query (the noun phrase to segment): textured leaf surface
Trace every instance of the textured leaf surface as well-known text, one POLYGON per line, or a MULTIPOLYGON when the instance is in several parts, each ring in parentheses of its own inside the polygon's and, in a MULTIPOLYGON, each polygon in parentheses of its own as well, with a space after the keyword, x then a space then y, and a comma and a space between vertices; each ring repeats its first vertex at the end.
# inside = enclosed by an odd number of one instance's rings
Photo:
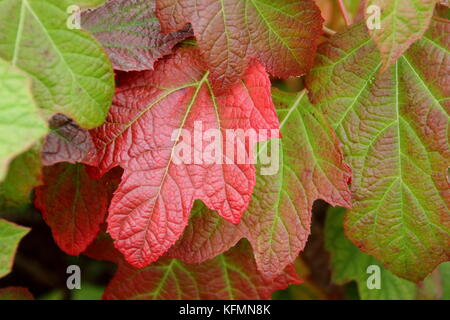
POLYGON ((114 249, 109 238, 103 237, 96 240, 92 246, 87 250, 88 255, 98 259, 111 260, 119 264, 118 271, 107 287, 103 296, 104 299, 154 300, 158 299, 165 300, 178 300, 182 299, 191 300, 226 300, 237 299, 241 300, 254 299, 270 299, 273 291, 284 289, 290 284, 297 284, 301 282, 296 274, 293 266, 289 266, 282 274, 272 281, 268 281, 259 275, 250 247, 247 242, 242 242, 229 251, 213 259, 201 264, 186 264, 176 259, 164 258, 146 268, 136 269, 126 263, 114 249))
POLYGON ((62 162, 76 163, 81 162, 88 164, 94 164, 94 162, 89 163, 90 159, 95 158, 96 151, 95 146, 88 130, 82 129, 73 121, 61 114, 54 115, 50 122, 50 127, 51 131, 46 137, 45 142, 41 151, 42 155, 42 161, 43 165, 48 166, 62 162))
POLYGON ((34 300, 34 298, 30 291, 26 288, 20 287, 8 287, 4 288, 0 288, 0 300, 34 300))
POLYGON ((30 203, 30 194, 33 189, 42 183, 41 174, 41 161, 38 149, 35 147, 30 150, 18 156, 12 161, 7 175, 4 181, 0 185, 0 211, 5 209, 17 207, 30 203))
MULTIPOLYGON (((250 200, 255 182, 255 170, 251 143, 245 142, 242 136, 237 135, 236 139, 226 139, 226 130, 242 130, 279 129, 279 124, 270 95, 270 82, 263 68, 257 63, 252 64, 240 82, 232 87, 228 92, 218 95, 212 90, 206 69, 199 59, 197 50, 182 48, 168 59, 158 62, 154 72, 130 73, 120 80, 123 85, 118 88, 109 116, 104 125, 92 132, 98 150, 100 169, 104 171, 119 164, 125 170, 120 186, 114 196, 109 210, 108 231, 115 240, 115 245, 135 267, 143 267, 154 261, 171 247, 181 235, 187 223, 194 200, 199 198, 210 208, 218 211, 221 216, 233 223, 238 223, 250 200), (175 147, 181 138, 195 156, 208 161, 195 161, 192 156, 187 162, 178 163, 174 161, 175 147), (227 157, 225 149, 235 150, 238 144, 245 146, 245 164, 239 164, 236 151, 233 158, 227 157), (222 136, 213 138, 204 135, 202 140, 194 137, 211 129, 217 130, 222 136), (208 160, 208 146, 214 142, 218 149, 214 161, 208 160), (190 134, 190 142, 181 136, 181 129, 190 134), (197 140, 202 142, 202 146, 193 143, 197 140)), ((270 131, 265 138, 270 138, 270 131)))
POLYGON ((112 194, 120 180, 121 171, 118 167, 99 179, 93 179, 88 173, 89 168, 79 164, 72 164, 62 163, 54 166, 44 168, 43 177, 44 185, 36 189, 35 207, 42 212, 43 219, 50 227, 56 242, 62 250, 71 255, 77 255, 85 250, 88 245, 94 240, 100 229, 100 225, 104 220, 112 194))
POLYGON ((272 143, 261 142, 259 154, 264 156, 268 151, 279 152, 279 170, 267 175, 261 174, 266 166, 260 162, 257 167, 259 173, 252 200, 240 224, 236 226, 222 219, 205 207, 199 204, 183 237, 171 252, 173 256, 181 258, 190 263, 200 262, 212 258, 231 247, 242 237, 246 237, 252 245, 259 271, 269 279, 278 275, 285 267, 293 262, 304 247, 310 233, 311 216, 312 206, 315 200, 322 199, 333 205, 340 205, 350 207, 351 194, 348 185, 351 174, 349 167, 344 163, 340 144, 331 127, 325 119, 320 110, 316 109, 310 104, 304 90, 296 94, 273 90, 273 98, 281 124, 281 146, 277 151, 272 143))
POLYGON ((20 241, 29 231, 29 228, 22 227, 2 219, 0 219, 0 278, 6 275, 10 272, 12 267, 15 254, 20 241))
POLYGON ((154 62, 162 57, 171 53, 174 46, 181 41, 193 35, 189 28, 183 31, 164 34, 161 32, 159 22, 154 13, 155 5, 155 0, 149 0, 145 1, 139 0, 109 0, 107 4, 93 11, 84 12, 82 16, 82 26, 93 34, 106 50, 113 63, 114 69, 126 71, 133 71, 153 69, 154 62))
POLYGON ((83 127, 90 128, 100 125, 106 116, 114 91, 114 79, 111 65, 100 45, 89 35, 84 31, 68 28, 67 24, 69 17, 67 10, 70 5, 77 2, 70 0, 1 0, 0 8, 0 57, 10 62, 28 73, 33 79, 33 92, 39 106, 47 111, 49 116, 54 113, 63 113, 74 119, 83 127))
POLYGON ((376 259, 369 255, 362 252, 347 239, 344 234, 343 220, 345 209, 338 207, 328 209, 325 227, 325 240, 327 249, 331 255, 331 266, 334 283, 342 285, 352 280, 356 281, 361 299, 368 300, 402 300, 425 299, 448 299, 449 289, 450 291, 449 280, 450 262, 443 263, 431 274, 422 282, 416 284, 407 280, 402 279, 394 275, 389 271, 382 267, 376 259), (368 289, 367 285, 367 281, 372 273, 367 271, 368 266, 378 266, 380 269, 380 289, 368 289))
POLYGON ((157 14, 164 32, 173 32, 182 29, 186 23, 191 23, 202 54, 206 61, 213 79, 213 86, 217 89, 226 88, 235 83, 245 71, 252 58, 257 58, 265 67, 270 74, 279 77, 299 76, 306 73, 311 67, 313 63, 318 40, 322 31, 322 19, 319 10, 313 0, 281 0, 276 2, 269 0, 201 0, 197 1, 183 0, 157 0, 157 14))
POLYGON ((40 116, 37 108, 30 91, 30 84, 28 78, 12 68, 4 61, 0 59, 0 158, 0 182, 4 179, 7 173, 9 162, 21 153, 25 151, 33 144, 46 134, 47 130, 47 126, 45 122, 40 116))
POLYGON ((331 256, 332 281, 337 284, 342 285, 353 280, 357 282, 358 288, 362 300, 410 300, 416 298, 416 287, 415 283, 399 278, 381 266, 377 260, 370 255, 363 253, 344 236, 343 219, 345 209, 337 207, 328 210, 325 228, 325 234, 326 248, 330 252, 331 256), (369 290, 367 286, 367 280, 371 274, 367 272, 367 268, 373 265, 380 267, 380 280, 381 288, 369 290))
POLYGON ((448 261, 450 244, 450 189, 447 170, 450 162, 449 132, 450 88, 450 23, 434 22, 423 39, 415 43, 410 49, 387 73, 378 73, 381 61, 375 46, 368 36, 363 25, 357 25, 338 35, 320 48, 317 65, 307 79, 314 100, 327 115, 344 144, 344 153, 353 170, 352 190, 353 194, 353 209, 346 217, 346 233, 358 247, 374 256, 395 274, 413 281, 421 280, 441 262, 448 261))
MULTIPOLYGON (((431 20, 437 0, 366 0, 366 8, 375 5, 381 9, 381 24, 380 29, 376 29, 370 30, 371 37, 377 45, 381 53, 381 57, 383 62, 382 71, 386 71, 389 67, 393 65, 413 43, 421 38, 427 30, 431 20)), ((366 9, 366 18, 370 18, 373 13, 369 14, 366 9)))

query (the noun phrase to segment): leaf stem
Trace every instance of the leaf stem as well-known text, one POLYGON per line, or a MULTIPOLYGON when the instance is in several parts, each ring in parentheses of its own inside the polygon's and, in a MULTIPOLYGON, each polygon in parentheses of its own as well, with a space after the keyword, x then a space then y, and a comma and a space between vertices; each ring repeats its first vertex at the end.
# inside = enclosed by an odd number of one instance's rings
POLYGON ((323 26, 323 31, 326 36, 332 36, 337 33, 336 32, 336 31, 333 30, 325 26, 323 26))
POLYGON ((346 8, 344 2, 343 4, 343 0, 338 0, 338 4, 339 4, 340 11, 344 19, 346 26, 347 26, 351 25, 351 21, 350 16, 346 8))

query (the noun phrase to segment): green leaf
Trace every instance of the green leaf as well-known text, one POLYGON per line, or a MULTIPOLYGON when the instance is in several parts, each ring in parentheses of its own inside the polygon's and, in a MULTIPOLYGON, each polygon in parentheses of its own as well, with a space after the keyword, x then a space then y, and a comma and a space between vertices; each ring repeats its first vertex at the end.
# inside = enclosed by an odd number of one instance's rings
POLYGON ((373 29, 369 28, 371 36, 377 45, 381 53, 383 64, 382 71, 385 71, 396 62, 411 45, 422 37, 426 31, 430 23, 437 0, 367 0, 366 5, 366 19, 369 19, 373 15, 373 11, 367 11, 368 8, 374 5, 379 7, 381 11, 381 24, 379 29, 373 29))
POLYGON ((0 157, 0 182, 5 178, 10 161, 18 155, 26 150, 47 133, 48 129, 47 125, 40 115, 31 95, 29 79, 24 75, 8 65, 7 63, 0 59, 0 157))
POLYGON ((447 174, 450 156, 449 132, 450 94, 450 23, 435 21, 422 40, 415 43, 388 72, 378 73, 382 63, 374 44, 370 39, 364 25, 357 25, 334 37, 320 48, 315 67, 307 79, 313 101, 325 112, 343 142, 346 159, 353 169, 352 191, 353 195, 353 208, 345 218, 347 234, 356 245, 364 251, 373 255, 388 269, 397 275, 415 282, 424 279, 440 263, 448 260, 450 256, 450 188, 447 174))
POLYGON ((6 275, 11 272, 12 267, 15 254, 20 241, 29 231, 30 229, 25 227, 19 226, 2 219, 0 219, 0 278, 6 275))
POLYGON ((425 299, 441 299, 448 300, 450 293, 450 262, 443 263, 429 276, 424 281, 417 284, 400 278, 394 275, 389 271, 382 267, 378 261, 372 256, 362 252, 345 237, 343 225, 344 208, 336 207, 328 210, 325 226, 325 241, 326 249, 330 252, 331 256, 332 281, 337 284, 343 285, 351 281, 356 281, 361 299, 366 300, 402 300, 425 299), (372 273, 367 271, 368 266, 378 266, 380 269, 380 289, 368 289, 367 282, 372 273))
POLYGON ((33 78, 33 92, 39 107, 45 109, 46 116, 50 117, 53 113, 63 113, 78 122, 82 127, 92 128, 103 123, 111 103, 114 90, 114 79, 112 67, 104 51, 94 38, 84 31, 69 28, 69 22, 77 18, 77 13, 68 13, 68 8, 73 4, 78 2, 67 0, 0 0, 0 56, 28 73, 33 78))
POLYGON ((353 280, 357 282, 360 295, 362 300, 409 300, 415 298, 415 284, 411 282, 397 277, 387 270, 382 267, 376 259, 369 255, 362 252, 347 239, 344 234, 343 224, 344 208, 336 207, 328 210, 325 228, 325 240, 326 248, 331 254, 332 281, 337 284, 342 285, 347 283, 353 280), (372 265, 380 267, 380 276, 381 289, 369 289, 367 285, 367 279, 371 276, 367 272, 367 268, 372 265))
POLYGON ((17 157, 12 161, 7 175, 4 181, 0 185, 0 210, 18 207, 28 204, 30 201, 30 194, 33 189, 41 184, 41 162, 39 150, 35 147, 17 157))

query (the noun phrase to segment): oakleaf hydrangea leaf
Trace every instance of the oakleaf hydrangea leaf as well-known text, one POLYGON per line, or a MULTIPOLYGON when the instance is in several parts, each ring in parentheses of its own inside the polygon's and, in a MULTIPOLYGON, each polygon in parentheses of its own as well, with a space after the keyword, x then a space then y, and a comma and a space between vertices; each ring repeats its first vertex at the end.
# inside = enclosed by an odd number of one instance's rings
POLYGON ((178 300, 182 299, 191 300, 243 300, 270 299, 273 291, 284 289, 290 284, 297 284, 301 282, 295 272, 295 268, 291 265, 275 279, 270 281, 265 280, 257 271, 251 248, 247 242, 242 242, 227 252, 213 259, 201 264, 186 264, 177 259, 163 258, 148 267, 137 269, 127 264, 113 247, 109 237, 99 237, 93 244, 86 253, 93 258, 110 260, 118 264, 118 271, 107 287, 103 296, 104 299, 114 300, 118 299, 139 300, 178 300))
POLYGON ((25 227, 19 226, 13 223, 7 221, 3 219, 0 219, 0 278, 10 273, 12 268, 13 262, 18 245, 22 238, 28 233, 30 229, 25 227))
POLYGON ((192 36, 192 32, 188 29, 167 34, 163 34, 160 29, 160 24, 154 13, 155 5, 155 0, 110 0, 103 6, 95 10, 82 13, 82 26, 93 34, 106 50, 113 63, 114 69, 126 71, 133 71, 153 69, 154 62, 160 58, 171 53, 174 46, 187 38, 192 36))
POLYGON ((274 90, 273 98, 281 124, 282 137, 279 150, 275 149, 275 144, 264 142, 260 144, 260 156, 270 151, 279 153, 276 164, 277 170, 268 174, 262 174, 267 167, 261 156, 257 169, 259 173, 252 200, 239 225, 236 226, 223 220, 205 207, 199 204, 182 238, 170 252, 172 256, 181 258, 189 263, 198 263, 211 258, 233 246, 240 238, 246 237, 252 245, 259 271, 267 278, 274 278, 288 265, 293 262, 304 248, 310 232, 312 206, 315 200, 322 199, 333 205, 351 206, 351 195, 348 185, 351 175, 350 169, 343 161, 343 155, 340 144, 331 127, 325 119, 320 110, 313 107, 309 102, 305 91, 298 93, 290 93, 274 90))
POLYGON ((366 300, 403 300, 426 299, 448 299, 448 295, 450 291, 450 278, 448 278, 450 270, 450 262, 443 263, 431 274, 422 282, 417 284, 400 278, 394 275, 389 271, 382 267, 377 260, 371 256, 362 252, 347 239, 344 234, 343 220, 345 209, 337 207, 328 210, 325 226, 325 242, 327 249, 331 255, 332 281, 337 284, 342 285, 347 283, 352 280, 356 281, 361 299, 366 300), (379 288, 368 288, 378 281, 379 288), (379 280, 375 278, 379 275, 379 280))
POLYGON ((63 251, 71 255, 77 255, 84 251, 95 238, 100 230, 100 225, 104 220, 112 194, 117 187, 120 180, 121 170, 117 168, 111 171, 106 175, 99 179, 92 178, 89 173, 89 168, 81 164, 60 163, 56 165, 44 168, 43 173, 44 184, 36 189, 35 207, 42 212, 43 219, 50 227, 56 242, 63 251))
POLYGON ((270 74, 279 77, 299 76, 308 72, 313 63, 318 40, 322 32, 322 19, 320 11, 312 0, 237 0, 157 0, 157 14, 164 32, 173 32, 183 29, 187 23, 191 23, 202 54, 211 73, 214 88, 218 90, 228 87, 238 81, 247 68, 253 58, 258 59, 270 74))
POLYGON ((0 59, 0 159, 0 182, 4 179, 7 173, 9 163, 17 156, 28 149, 42 137, 46 134, 48 130, 47 125, 41 117, 31 94, 29 79, 0 59))
POLYGON ((218 94, 212 89, 208 72, 196 48, 181 48, 166 59, 158 61, 153 72, 128 73, 121 80, 110 113, 104 125, 92 131, 98 153, 99 167, 104 172, 118 164, 125 170, 121 183, 112 200, 108 218, 108 231, 114 239, 117 247, 131 264, 137 267, 143 267, 156 260, 170 248, 182 234, 186 226, 194 200, 200 199, 210 208, 218 211, 221 216, 233 223, 238 223, 250 200, 255 182, 255 172, 253 154, 250 150, 256 142, 278 137, 279 124, 271 98, 270 89, 271 84, 263 67, 256 62, 251 65, 240 81, 226 92, 218 94), (244 136, 237 134, 235 130, 253 130, 257 136, 253 142, 246 141, 244 136), (177 150, 181 142, 188 148, 185 160, 177 150), (209 156, 208 148, 216 145, 214 155, 209 156), (231 157, 228 151, 235 150, 239 146, 243 147, 231 157), (227 137, 230 131, 235 134, 232 139, 227 137), (238 157, 246 158, 241 162, 238 157), (261 135, 263 129, 267 135, 261 135), (207 136, 213 131, 212 137, 207 136))
POLYGON ((91 128, 98 126, 103 122, 110 106, 114 90, 114 77, 111 64, 99 43, 86 32, 77 29, 77 11, 71 16, 67 13, 70 6, 78 3, 72 0, 0 0, 0 57, 10 62, 30 75, 33 80, 33 93, 39 107, 45 110, 49 119, 53 113, 62 113, 77 121, 82 127, 91 128))
POLYGON ((344 145, 346 159, 353 169, 352 189, 353 193, 353 209, 346 216, 346 234, 362 250, 373 255, 389 270, 399 276, 412 281, 422 280, 440 263, 450 258, 450 186, 448 178, 448 169, 450 162, 449 125, 450 99, 450 23, 433 21, 430 29, 423 38, 417 42, 385 73, 379 73, 382 63, 379 54, 367 33, 364 25, 357 25, 342 33, 338 34, 320 48, 316 66, 306 80, 313 100, 324 111, 335 128, 344 145))
POLYGON ((381 53, 381 57, 383 64, 381 70, 384 72, 397 61, 414 42, 422 38, 430 23, 437 0, 367 0, 366 2, 366 19, 372 20, 374 15, 377 11, 367 9, 373 6, 377 6, 380 10, 381 15, 380 20, 380 28, 369 28, 371 36, 381 53))
POLYGON ((33 148, 18 156, 12 161, 7 175, 4 181, 0 185, 0 211, 11 208, 19 207, 27 204, 31 202, 31 191, 42 183, 41 162, 39 151, 37 147, 33 147, 33 148))

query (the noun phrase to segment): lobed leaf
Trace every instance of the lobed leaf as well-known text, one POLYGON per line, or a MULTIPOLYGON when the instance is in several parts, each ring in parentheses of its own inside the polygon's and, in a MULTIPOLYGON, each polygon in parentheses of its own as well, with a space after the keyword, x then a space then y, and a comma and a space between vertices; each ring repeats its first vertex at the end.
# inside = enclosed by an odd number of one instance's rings
POLYGON ((164 32, 173 32, 183 29, 187 23, 191 23, 196 38, 202 55, 206 62, 211 74, 213 86, 217 90, 228 88, 239 80, 246 70, 252 59, 256 58, 263 64, 268 72, 274 76, 284 78, 303 75, 312 67, 318 40, 322 32, 322 19, 318 8, 312 0, 280 0, 275 2, 268 0, 201 0, 197 1, 185 0, 157 0, 156 12, 164 32))
POLYGON ((268 281, 259 275, 252 254, 251 249, 247 242, 242 242, 228 252, 201 264, 186 264, 176 259, 164 258, 149 266, 141 269, 134 268, 123 261, 121 256, 114 252, 110 239, 106 237, 100 237, 87 251, 88 255, 94 258, 112 260, 118 264, 118 271, 105 290, 103 298, 110 300, 122 299, 133 300, 153 300, 157 299, 170 300, 177 300, 181 299, 190 300, 241 300, 270 299, 273 291, 284 289, 290 284, 297 284, 301 282, 295 272, 294 266, 290 266, 274 280, 268 281))
POLYGON ((236 226, 223 220, 201 204, 197 205, 189 224, 182 238, 170 252, 172 256, 180 258, 189 263, 198 263, 212 258, 230 248, 242 237, 247 238, 252 245, 259 271, 267 278, 274 278, 288 265, 292 263, 304 248, 310 232, 312 206, 315 200, 322 199, 333 205, 351 206, 351 195, 348 185, 351 175, 351 169, 344 163, 340 143, 319 109, 315 109, 309 102, 305 92, 289 93, 274 89, 272 95, 281 124, 282 141, 263 142, 259 147, 260 163, 256 166, 259 173, 252 200, 239 225, 236 226), (269 164, 263 164, 264 156, 275 152, 279 154, 274 163, 279 170, 266 172, 269 164), (278 150, 275 142, 281 143, 278 150))
POLYGON ((430 275, 422 282, 416 284, 407 280, 402 279, 396 276, 381 266, 377 260, 371 256, 362 252, 347 239, 344 234, 343 220, 345 209, 337 207, 328 210, 325 226, 325 242, 327 250, 330 252, 331 256, 332 279, 334 283, 341 285, 345 284, 352 280, 356 281, 361 299, 366 300, 402 300, 425 299, 448 299, 450 287, 448 275, 450 271, 450 262, 443 263, 430 275), (367 269, 374 266, 378 267, 380 276, 379 280, 380 288, 376 289, 369 289, 368 284, 373 271, 367 269))
POLYGON ((357 25, 334 37, 331 41, 320 48, 316 66, 306 80, 313 100, 321 108, 335 128, 344 145, 344 153, 353 170, 352 190, 353 194, 353 209, 345 216, 346 232, 352 242, 365 252, 372 254, 388 269, 397 275, 416 282, 424 278, 440 263, 450 258, 450 189, 448 177, 450 158, 449 132, 450 90, 450 23, 433 21, 432 26, 423 39, 417 42, 386 73, 379 73, 382 62, 363 25, 357 25))
POLYGON ((436 4, 439 0, 367 0, 366 3, 366 19, 370 19, 374 12, 367 9, 373 6, 377 6, 380 10, 381 14, 380 21, 381 23, 380 28, 369 28, 370 35, 375 42, 381 54, 382 64, 382 72, 386 71, 392 65, 402 56, 413 43, 422 38, 429 26, 434 10, 436 4))

